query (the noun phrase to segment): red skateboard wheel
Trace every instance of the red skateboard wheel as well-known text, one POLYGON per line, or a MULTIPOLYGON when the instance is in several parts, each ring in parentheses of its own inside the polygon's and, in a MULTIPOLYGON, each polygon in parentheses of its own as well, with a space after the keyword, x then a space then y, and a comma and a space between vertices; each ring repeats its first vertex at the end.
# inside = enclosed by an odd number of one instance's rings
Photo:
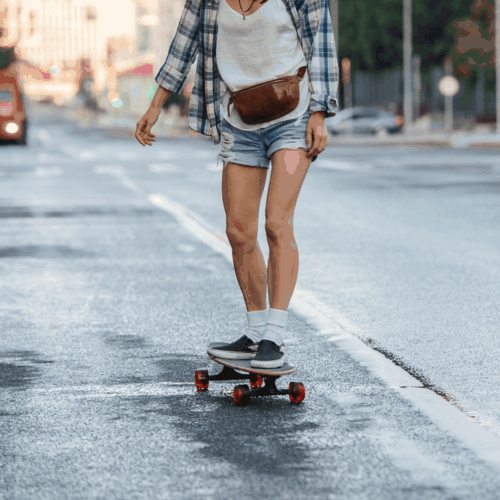
POLYGON ((203 392, 207 390, 208 390, 209 385, 208 370, 199 370, 195 372, 195 384, 197 388, 198 392, 203 392))
POLYGON ((248 386, 246 385, 239 385, 234 388, 233 394, 233 398, 236 405, 245 406, 243 405, 248 405, 250 400, 250 390, 248 386))
POLYGON ((305 388, 303 384, 298 382, 290 382, 289 387, 290 395, 289 395, 291 403, 299 403, 303 401, 305 397, 305 388))
POLYGON ((250 386, 253 387, 261 387, 263 384, 263 379, 261 375, 257 374, 251 373, 249 377, 250 386))

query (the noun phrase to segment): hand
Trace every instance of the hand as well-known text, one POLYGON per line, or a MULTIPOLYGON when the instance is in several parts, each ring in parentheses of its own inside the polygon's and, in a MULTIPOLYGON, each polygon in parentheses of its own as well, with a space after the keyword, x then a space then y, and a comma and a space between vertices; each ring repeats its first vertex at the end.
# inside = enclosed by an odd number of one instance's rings
POLYGON ((152 108, 150 107, 137 124, 135 135, 136 139, 144 146, 147 144, 152 146, 152 142, 156 142, 156 136, 150 133, 151 128, 157 121, 160 113, 160 109, 152 108))
POLYGON ((324 122, 325 116, 324 112, 313 112, 310 117, 307 126, 306 135, 307 145, 309 149, 307 154, 307 158, 311 158, 318 155, 320 153, 325 149, 327 145, 328 132, 324 122))

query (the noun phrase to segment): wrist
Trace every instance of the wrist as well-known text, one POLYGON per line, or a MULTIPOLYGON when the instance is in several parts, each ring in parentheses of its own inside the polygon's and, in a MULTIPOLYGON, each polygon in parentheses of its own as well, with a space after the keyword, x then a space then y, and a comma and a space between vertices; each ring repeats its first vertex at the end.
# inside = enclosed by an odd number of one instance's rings
POLYGON ((158 113, 160 112, 163 105, 161 104, 159 104, 151 103, 149 109, 153 111, 158 113))

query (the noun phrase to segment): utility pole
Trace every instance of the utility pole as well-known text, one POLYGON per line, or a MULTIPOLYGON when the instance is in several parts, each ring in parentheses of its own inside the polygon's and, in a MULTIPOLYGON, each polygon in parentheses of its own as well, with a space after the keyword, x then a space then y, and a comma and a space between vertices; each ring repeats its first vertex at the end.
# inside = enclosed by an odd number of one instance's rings
MULTIPOLYGON (((446 133, 453 133, 453 94, 447 93, 445 96, 445 118, 444 129, 446 133)), ((445 61, 445 76, 451 76, 453 69, 451 61, 449 59, 445 61)))
POLYGON ((500 134, 500 0, 495 0, 495 62, 496 84, 496 130, 497 134, 500 134))
POLYGON ((445 75, 440 80, 438 86, 440 92, 445 98, 445 104, 444 131, 447 133, 453 133, 453 96, 455 96, 459 90, 459 81, 452 75, 453 71, 452 59, 447 59, 445 62, 445 75))
POLYGON ((404 84, 404 101, 403 105, 404 113, 404 132, 407 133, 411 130, 413 119, 412 76, 412 0, 403 0, 403 32, 404 44, 403 48, 404 84))
POLYGON ((338 58, 339 52, 339 32, 338 34, 339 28, 339 0, 328 0, 333 32, 334 32, 335 45, 338 58))
POLYGON ((414 104, 414 119, 418 119, 420 116, 420 105, 421 83, 421 58, 417 53, 413 57, 413 82, 414 104))

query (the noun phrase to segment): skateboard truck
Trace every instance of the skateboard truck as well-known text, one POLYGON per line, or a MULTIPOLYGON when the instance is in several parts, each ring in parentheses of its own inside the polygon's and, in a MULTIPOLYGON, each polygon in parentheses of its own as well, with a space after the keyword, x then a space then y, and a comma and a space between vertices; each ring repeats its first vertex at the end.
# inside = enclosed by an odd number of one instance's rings
POLYGON ((248 361, 237 361, 222 359, 209 355, 209 358, 224 366, 220 373, 214 375, 210 375, 207 370, 199 370, 195 372, 195 382, 198 392, 203 392, 208 390, 210 380, 214 381, 235 380, 249 380, 250 386, 246 385, 238 385, 234 388, 233 395, 233 399, 237 405, 248 405, 250 401, 250 397, 267 396, 288 395, 292 403, 300 403, 305 397, 305 388, 303 384, 299 382, 291 382, 288 389, 279 389, 276 385, 276 380, 283 375, 289 374, 295 372, 295 367, 290 364, 278 369, 253 369, 248 361), (236 370, 247 372, 246 374, 240 373, 236 370))
POLYGON ((249 380, 251 387, 260 387, 263 383, 262 377, 258 374, 251 373, 245 374, 239 373, 235 370, 227 366, 224 366, 220 373, 214 375, 210 375, 207 370, 198 370, 195 374, 195 382, 198 392, 203 392, 209 389, 209 381, 245 380, 249 380))
POLYGON ((300 403, 305 397, 305 388, 303 384, 298 382, 290 382, 288 390, 282 390, 277 388, 276 381, 279 377, 274 377, 264 376, 265 381, 264 385, 250 389, 247 385, 239 385, 234 388, 233 395, 233 399, 237 405, 248 405, 249 403, 250 397, 265 396, 288 395, 292 403, 300 403))

